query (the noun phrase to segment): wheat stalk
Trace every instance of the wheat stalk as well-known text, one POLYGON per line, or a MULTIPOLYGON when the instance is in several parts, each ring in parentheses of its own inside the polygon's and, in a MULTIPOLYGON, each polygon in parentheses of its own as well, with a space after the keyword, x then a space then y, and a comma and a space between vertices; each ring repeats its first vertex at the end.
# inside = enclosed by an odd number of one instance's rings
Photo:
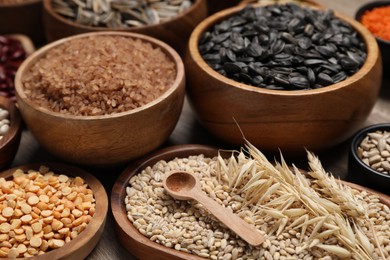
MULTIPOLYGON (((307 176, 294 166, 289 167, 281 154, 280 162, 271 163, 261 151, 247 141, 245 149, 240 151, 237 156, 233 156, 226 160, 218 158, 220 179, 226 178, 230 189, 244 197, 243 206, 250 208, 254 216, 260 216, 265 219, 274 219, 275 225, 268 232, 268 236, 274 233, 278 236, 286 230, 300 230, 302 245, 301 249, 317 247, 339 257, 361 259, 372 259, 374 246, 354 219, 367 219, 366 207, 362 200, 355 198, 350 187, 343 185, 330 174, 325 171, 319 159, 311 153, 307 151, 310 170, 307 176), (339 245, 324 244, 326 237, 335 237, 339 241, 339 245)), ((372 228, 373 237, 383 257, 382 252, 374 229, 372 228)))

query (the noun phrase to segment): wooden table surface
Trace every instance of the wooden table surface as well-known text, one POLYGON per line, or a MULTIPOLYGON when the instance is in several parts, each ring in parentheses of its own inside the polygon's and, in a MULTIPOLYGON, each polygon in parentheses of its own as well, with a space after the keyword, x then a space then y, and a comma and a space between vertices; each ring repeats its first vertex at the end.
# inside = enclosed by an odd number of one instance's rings
MULTIPOLYGON (((219 147, 223 145, 210 135, 197 121, 187 101, 186 101, 179 121, 174 131, 164 146, 169 146, 179 144, 188 144, 192 143, 199 144, 210 144, 219 147)), ((111 213, 109 211, 106 224, 102 238, 93 252, 89 255, 87 259, 101 260, 114 259, 136 259, 118 243, 114 229, 114 221, 111 213)), ((55 158, 42 148, 39 145, 28 130, 24 130, 18 152, 12 166, 16 166, 34 162, 62 161, 55 158)), ((341 178, 345 178, 347 173, 348 148, 350 139, 347 141, 326 151, 317 154, 322 162, 326 170, 341 178)), ((390 90, 390 79, 383 79, 382 90, 379 98, 371 114, 362 127, 366 125, 388 122, 390 121, 390 90)), ((368 0, 317 0, 320 4, 343 14, 353 17, 358 7, 368 0)), ((105 186, 108 196, 110 196, 111 188, 114 182, 123 169, 99 170, 86 169, 96 175, 105 186)), ((219 0, 222 1, 230 1, 228 0, 219 0)))

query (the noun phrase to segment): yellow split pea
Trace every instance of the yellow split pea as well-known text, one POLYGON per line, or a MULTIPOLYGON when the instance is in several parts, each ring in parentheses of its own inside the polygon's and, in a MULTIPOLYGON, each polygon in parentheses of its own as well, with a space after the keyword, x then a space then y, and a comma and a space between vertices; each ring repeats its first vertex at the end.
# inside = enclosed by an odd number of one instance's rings
POLYGON ((95 201, 92 190, 88 188, 83 179, 79 177, 71 178, 65 175, 56 175, 46 167, 42 166, 38 171, 31 170, 24 172, 21 170, 16 170, 13 174, 13 180, 0 179, 0 257, 16 258, 19 257, 30 257, 42 254, 50 250, 62 247, 66 243, 77 237, 85 228, 94 215, 95 209, 95 201))

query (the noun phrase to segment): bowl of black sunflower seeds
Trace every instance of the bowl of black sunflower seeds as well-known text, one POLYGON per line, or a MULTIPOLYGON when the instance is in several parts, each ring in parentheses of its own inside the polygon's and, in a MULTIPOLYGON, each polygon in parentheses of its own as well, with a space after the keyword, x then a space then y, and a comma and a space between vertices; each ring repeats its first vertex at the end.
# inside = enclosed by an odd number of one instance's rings
POLYGON ((348 139, 363 123, 370 113, 377 99, 381 85, 382 65, 377 42, 371 33, 363 26, 355 20, 323 7, 287 3, 266 5, 260 4, 240 6, 223 10, 207 18, 195 28, 190 37, 185 63, 187 74, 187 91, 190 103, 200 122, 210 133, 229 144, 242 145, 246 139, 263 150, 297 154, 305 152, 305 148, 315 151, 327 149, 348 139))

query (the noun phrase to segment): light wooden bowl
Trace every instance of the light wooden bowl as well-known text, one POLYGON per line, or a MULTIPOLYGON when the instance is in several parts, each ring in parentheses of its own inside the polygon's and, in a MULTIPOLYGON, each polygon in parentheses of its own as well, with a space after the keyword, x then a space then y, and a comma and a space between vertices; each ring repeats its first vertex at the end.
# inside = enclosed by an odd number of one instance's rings
POLYGON ((139 33, 151 36, 161 40, 167 43, 180 53, 178 54, 183 54, 186 48, 188 39, 192 31, 198 23, 202 21, 207 15, 207 5, 206 0, 193 0, 193 5, 187 10, 171 20, 154 25, 135 28, 123 29, 114 29, 103 27, 95 27, 82 25, 66 19, 55 12, 52 6, 52 0, 43 0, 43 15, 45 34, 49 42, 73 35, 87 32, 116 31, 127 31, 139 33))
POLYGON ((16 74, 15 83, 17 102, 23 118, 28 128, 43 147, 56 156, 70 162, 94 166, 115 166, 144 155, 160 146, 169 136, 173 130, 179 118, 183 106, 185 90, 185 82, 184 65, 179 55, 170 47, 166 44, 153 38, 144 35, 127 32, 93 32, 66 38, 52 43, 38 50, 23 63, 16 74), (107 35, 119 35, 132 38, 137 38, 160 48, 175 63, 177 73, 174 83, 165 93, 155 100, 141 107, 125 112, 100 116, 76 116, 60 114, 33 105, 24 92, 22 82, 23 76, 37 60, 44 56, 48 50, 72 39, 102 34, 107 35))
POLYGON ((253 144, 265 151, 277 152, 279 148, 286 154, 304 153, 304 147, 314 151, 325 149, 340 143, 350 137, 366 119, 370 113, 377 99, 381 85, 382 67, 378 46, 373 36, 360 24, 354 20, 336 13, 339 18, 349 23, 362 37, 367 47, 367 58, 365 63, 359 71, 342 82, 318 89, 301 91, 269 90, 243 84, 223 76, 211 68, 203 59, 198 50, 198 43, 202 35, 214 24, 238 12, 244 6, 239 6, 219 12, 209 17, 197 26, 190 37, 188 52, 186 56, 185 63, 187 74, 187 91, 190 102, 202 125, 214 135, 227 143, 241 146, 244 142, 243 136, 253 144))
MULTIPOLYGON (((123 172, 116 181, 113 187, 111 195, 111 207, 115 222, 117 236, 119 241, 126 250, 139 259, 151 259, 172 260, 180 259, 185 260, 198 260, 205 259, 194 255, 190 254, 166 247, 157 243, 153 242, 139 232, 131 223, 128 219, 124 201, 126 196, 126 188, 131 178, 149 166, 152 166, 161 160, 169 161, 175 158, 184 158, 193 155, 203 154, 207 157, 213 157, 218 155, 218 149, 204 145, 178 145, 159 150, 132 164, 126 169, 123 172)), ((358 190, 366 190, 372 193, 379 195, 381 202, 389 206, 390 204, 390 197, 385 195, 355 184, 344 182, 346 184, 358 190)), ((222 153, 221 156, 229 156, 232 154, 227 152, 226 154, 222 153)))
POLYGON ((61 248, 53 250, 41 255, 34 257, 34 259, 41 260, 63 259, 70 260, 81 260, 86 258, 93 250, 99 241, 103 233, 108 209, 108 199, 104 188, 98 180, 90 174, 76 167, 64 164, 54 163, 37 163, 20 166, 10 169, 0 173, 0 176, 7 179, 12 177, 13 172, 17 169, 21 169, 25 171, 32 169, 37 171, 41 165, 47 166, 56 174, 64 174, 68 176, 76 177, 78 176, 83 178, 93 192, 96 202, 94 215, 88 224, 85 230, 84 230, 74 239, 67 243, 61 248))
POLYGON ((10 99, 0 96, 0 107, 9 111, 10 128, 0 141, 0 170, 7 168, 13 161, 18 149, 20 142, 22 127, 22 122, 19 110, 15 107, 15 102, 10 99))
POLYGON ((45 38, 42 17, 42 0, 25 0, 19 3, 9 4, 0 4, 0 34, 22 34, 26 35, 32 39, 37 46, 44 43, 46 39, 45 38))

